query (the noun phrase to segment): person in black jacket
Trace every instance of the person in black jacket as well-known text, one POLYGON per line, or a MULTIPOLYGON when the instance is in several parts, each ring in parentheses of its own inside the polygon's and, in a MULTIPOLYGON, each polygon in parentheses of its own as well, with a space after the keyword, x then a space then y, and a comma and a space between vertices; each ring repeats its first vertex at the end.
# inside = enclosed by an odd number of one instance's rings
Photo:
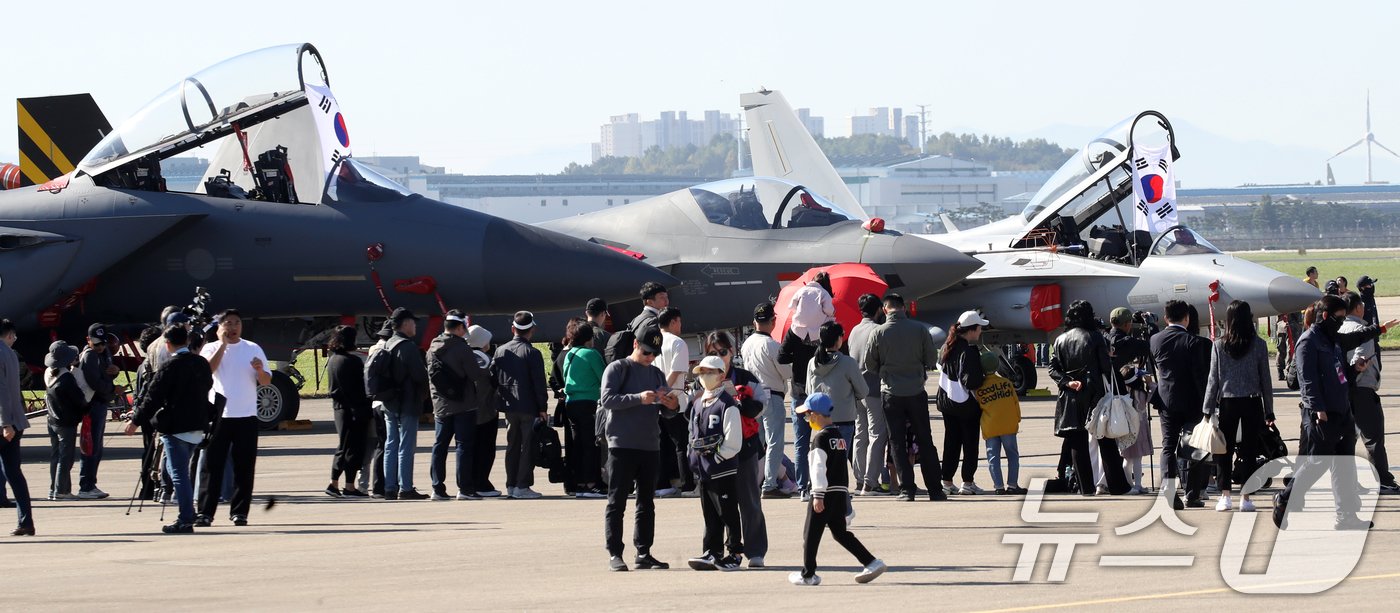
POLYGON ((73 372, 78 360, 78 350, 62 341, 56 341, 51 345, 49 354, 45 360, 45 372, 47 423, 51 445, 50 473, 51 477, 49 499, 57 501, 78 499, 71 489, 71 469, 75 458, 77 443, 77 427, 88 410, 87 400, 73 372))
POLYGON ((512 326, 514 337, 495 351, 493 372, 501 398, 501 407, 506 415, 507 431, 507 447, 505 456, 507 497, 519 499, 538 499, 542 495, 532 489, 534 482, 534 465, 530 458, 534 445, 534 422, 548 418, 547 396, 548 390, 542 353, 530 344, 536 325, 533 313, 521 311, 514 314, 512 326))
POLYGON ((172 358, 155 373, 141 400, 134 409, 126 430, 127 435, 134 434, 139 426, 152 426, 160 435, 164 451, 165 468, 170 474, 179 511, 176 521, 162 529, 166 534, 187 534, 193 532, 195 517, 194 497, 189 467, 191 454, 204 438, 216 416, 214 404, 209 401, 214 376, 206 359, 188 350, 189 332, 182 325, 172 325, 162 334, 172 358))
MULTIPOLYGON (((770 392, 751 371, 733 365, 736 352, 733 340, 727 332, 717 331, 706 335, 705 355, 719 357, 725 365, 726 390, 733 389, 732 394, 738 404, 744 442, 738 456, 736 495, 742 528, 742 537, 750 568, 763 568, 768 547, 766 519, 761 506, 762 491, 764 446, 757 418, 765 411, 770 392)), ((698 386, 691 395, 698 397, 705 391, 698 386)))
POLYGON ((1071 304, 1065 315, 1065 323, 1069 329, 1055 341, 1049 365, 1049 375, 1057 384, 1060 391, 1056 406, 1054 426, 1056 435, 1062 438, 1062 458, 1070 458, 1075 469, 1080 494, 1091 497, 1097 493, 1089 446, 1089 434, 1086 424, 1091 411, 1106 393, 1105 380, 1110 369, 1107 344, 1099 329, 1092 305, 1086 301, 1080 300, 1071 304))
MULTIPOLYGON (((1298 373, 1305 431, 1303 457, 1293 478, 1281 493, 1275 495, 1272 520, 1279 529, 1286 529, 1286 513, 1297 489, 1305 495, 1324 472, 1330 472, 1332 493, 1336 502, 1336 530, 1370 530, 1372 522, 1358 518, 1356 514, 1360 507, 1359 490, 1355 472, 1355 451, 1357 434, 1345 372, 1345 346, 1339 331, 1346 318, 1347 302, 1339 297, 1326 294, 1316 305, 1317 321, 1300 337, 1298 345, 1298 373)), ((1362 337, 1375 338, 1396 322, 1392 320, 1381 326, 1368 326, 1351 334, 1348 344, 1363 342, 1362 337)), ((1302 508, 1302 496, 1298 496, 1297 508, 1302 508)))
POLYGON ((81 454, 79 474, 79 499, 101 499, 109 496, 97 487, 97 472, 103 456, 105 430, 109 407, 124 390, 113 382, 119 368, 112 363, 105 326, 96 322, 89 328, 86 347, 80 355, 80 363, 86 383, 93 393, 90 403, 91 453, 81 454))
POLYGON ((456 473, 451 482, 457 487, 456 500, 480 500, 473 478, 474 446, 478 404, 477 390, 490 385, 488 372, 480 366, 466 338, 468 327, 465 313, 452 309, 445 315, 444 332, 431 342, 428 355, 429 380, 434 411, 435 436, 431 454, 430 471, 434 500, 450 500, 446 469, 447 451, 455 438, 456 444, 456 473))
MULTIPOLYGON (((1150 350, 1158 384, 1155 398, 1162 424, 1162 443, 1161 462, 1164 478, 1160 495, 1171 496, 1173 509, 1185 508, 1176 492, 1182 468, 1178 465, 1177 450, 1183 428, 1198 421, 1203 406, 1209 366, 1208 354, 1202 357, 1197 336, 1188 330, 1191 307, 1183 301, 1173 300, 1166 303, 1165 316, 1169 326, 1150 339, 1150 350)), ((1200 497, 1204 487, 1204 467, 1194 468, 1187 465, 1185 479, 1188 504, 1193 507, 1203 507, 1204 503, 1200 497)))
POLYGON ((941 354, 939 390, 936 399, 936 406, 943 415, 945 430, 942 469, 943 486, 948 494, 974 495, 983 491, 974 484, 979 455, 978 445, 981 409, 972 392, 982 386, 985 378, 977 345, 984 327, 991 323, 973 309, 963 313, 950 330, 941 354), (954 486, 953 477, 958 471, 960 450, 962 454, 962 488, 954 486))
POLYGON ((326 348, 332 353, 326 365, 338 444, 333 459, 330 483, 324 492, 333 497, 367 497, 367 493, 355 487, 357 474, 364 463, 363 457, 372 416, 370 399, 366 395, 363 360, 354 353, 357 332, 355 327, 343 325, 336 328, 326 348), (346 487, 342 489, 339 484, 343 473, 346 487))

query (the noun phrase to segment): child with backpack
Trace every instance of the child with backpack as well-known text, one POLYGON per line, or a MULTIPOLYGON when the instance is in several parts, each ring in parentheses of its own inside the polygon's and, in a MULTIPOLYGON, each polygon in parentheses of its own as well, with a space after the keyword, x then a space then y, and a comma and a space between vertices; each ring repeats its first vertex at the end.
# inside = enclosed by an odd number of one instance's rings
POLYGON ((693 370, 704 390, 694 401, 691 408, 689 455, 690 468, 697 476, 705 524, 702 555, 687 561, 692 570, 739 570, 743 551, 742 533, 737 494, 738 455, 742 449, 743 438, 741 418, 732 383, 726 386, 725 365, 719 356, 707 356, 693 370))
POLYGON ((804 529, 803 556, 803 569, 789 574, 789 582, 799 586, 817 586, 822 581, 816 573, 816 556, 823 530, 829 529, 834 539, 856 557, 863 567, 854 580, 859 583, 868 583, 887 571, 886 564, 872 555, 848 529, 846 508, 848 504, 849 476, 847 469, 847 446, 842 434, 833 424, 831 417, 833 402, 826 393, 816 392, 809 396, 804 404, 795 409, 814 427, 821 430, 813 437, 809 457, 809 474, 812 481, 812 498, 809 504, 804 529))

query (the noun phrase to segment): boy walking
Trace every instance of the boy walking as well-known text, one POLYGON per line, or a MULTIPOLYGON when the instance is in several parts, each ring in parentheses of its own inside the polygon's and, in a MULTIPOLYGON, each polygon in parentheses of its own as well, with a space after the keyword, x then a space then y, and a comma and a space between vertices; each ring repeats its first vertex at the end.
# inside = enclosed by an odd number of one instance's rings
POLYGON ((847 528, 846 509, 848 502, 849 475, 847 471, 847 449, 845 440, 840 431, 834 427, 831 419, 832 401, 825 393, 815 392, 796 411, 821 431, 814 435, 809 453, 809 475, 812 481, 812 495, 805 521, 802 570, 789 575, 789 582, 801 586, 817 586, 822 581, 816 573, 816 556, 823 529, 829 529, 834 539, 856 557, 864 568, 854 579, 859 583, 868 583, 887 571, 885 563, 875 558, 847 528))

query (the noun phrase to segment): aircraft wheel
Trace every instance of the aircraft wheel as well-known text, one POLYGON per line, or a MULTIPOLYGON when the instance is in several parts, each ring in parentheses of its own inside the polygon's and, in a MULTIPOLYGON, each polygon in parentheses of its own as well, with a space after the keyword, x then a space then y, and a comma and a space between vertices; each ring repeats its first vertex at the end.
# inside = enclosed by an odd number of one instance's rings
POLYGON ((283 421, 295 419, 299 412, 300 400, 298 390, 290 376, 279 371, 273 371, 271 383, 265 386, 260 386, 257 390, 257 416, 262 430, 273 430, 283 421))
POLYGON ((1009 370, 1007 362, 1003 361, 1003 369, 1007 371, 1003 373, 1015 385, 1018 395, 1025 396, 1030 389, 1035 389, 1037 381, 1037 372, 1032 362, 1022 354, 1009 358, 1009 370))

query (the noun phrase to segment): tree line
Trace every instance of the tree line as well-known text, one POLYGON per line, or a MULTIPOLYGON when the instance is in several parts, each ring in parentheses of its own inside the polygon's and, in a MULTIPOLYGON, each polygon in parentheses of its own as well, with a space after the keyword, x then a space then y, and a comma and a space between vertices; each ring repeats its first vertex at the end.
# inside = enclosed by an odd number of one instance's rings
POLYGON ((1400 223, 1393 211, 1359 207, 1331 202, 1318 203, 1311 199, 1286 197, 1277 199, 1265 194, 1258 202, 1244 206, 1218 207, 1208 210, 1203 221, 1199 223, 1200 229, 1224 233, 1259 233, 1283 237, 1316 238, 1339 234, 1388 233, 1400 229, 1400 223))
MULTIPOLYGON (((560 172, 565 175, 647 174, 673 176, 718 178, 731 176, 737 167, 739 159, 735 139, 728 135, 717 135, 706 145, 665 148, 653 147, 637 157, 603 157, 589 164, 571 163, 560 172)), ((998 170, 1051 170, 1057 168, 1075 152, 1040 138, 1017 141, 993 136, 945 132, 929 138, 926 144, 927 153, 986 163, 998 170)), ((918 154, 918 149, 902 139, 885 135, 864 134, 847 137, 815 138, 824 155, 838 165, 857 160, 869 163, 918 154)), ((749 149, 744 147, 744 167, 752 168, 749 149)))

